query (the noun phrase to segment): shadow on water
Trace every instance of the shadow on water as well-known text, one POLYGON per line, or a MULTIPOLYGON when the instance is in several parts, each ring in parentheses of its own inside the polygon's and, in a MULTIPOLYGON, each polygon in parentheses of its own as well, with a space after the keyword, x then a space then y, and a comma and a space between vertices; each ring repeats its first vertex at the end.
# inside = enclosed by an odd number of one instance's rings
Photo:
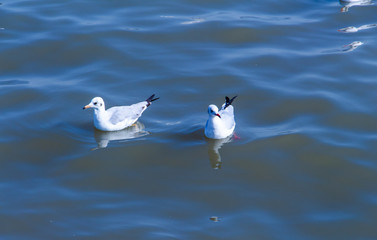
POLYGON ((94 129, 94 136, 95 140, 97 143, 97 147, 92 150, 94 150, 102 148, 106 148, 111 141, 117 141, 128 140, 138 138, 150 134, 149 132, 144 130, 145 126, 141 123, 140 122, 136 122, 136 123, 129 127, 125 129, 119 131, 107 132, 101 131, 94 129))

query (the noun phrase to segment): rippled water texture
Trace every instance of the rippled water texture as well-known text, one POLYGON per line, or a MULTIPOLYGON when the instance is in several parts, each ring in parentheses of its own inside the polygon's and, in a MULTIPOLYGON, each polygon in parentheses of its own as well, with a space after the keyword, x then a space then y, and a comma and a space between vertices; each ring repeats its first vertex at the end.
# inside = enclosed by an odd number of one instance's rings
POLYGON ((66 0, 4 0, 0 6, 0 239, 44 239, 284 239, 311 240, 317 239, 366 240, 377 239, 377 159, 377 94, 377 40, 375 27, 363 28, 353 32, 337 31, 346 28, 377 24, 375 2, 365 1, 355 5, 344 1, 312 0, 267 1, 180 0, 174 1, 66 0), (116 133, 105 133, 93 129, 92 110, 81 110, 95 96, 103 97, 107 106, 124 105, 144 100, 154 93, 161 98, 148 108, 135 126, 116 133), (206 139, 203 132, 209 104, 222 105, 225 95, 238 97, 234 103, 236 118, 236 138, 215 141, 206 139))

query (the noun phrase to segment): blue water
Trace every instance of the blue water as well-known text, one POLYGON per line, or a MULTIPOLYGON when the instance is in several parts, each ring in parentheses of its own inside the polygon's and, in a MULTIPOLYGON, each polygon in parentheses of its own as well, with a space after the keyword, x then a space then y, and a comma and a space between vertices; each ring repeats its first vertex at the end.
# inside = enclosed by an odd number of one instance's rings
POLYGON ((377 238, 375 223, 377 219, 377 161, 377 137, 376 97, 377 49, 376 28, 365 29, 354 33, 337 32, 341 28, 376 24, 377 4, 365 0, 363 6, 349 5, 342 1, 225 1, 197 0, 163 1, 100 1, 4 0, 0 6, 0 239, 291 239, 308 240, 316 239, 369 240, 377 238), (103 97, 107 106, 130 104, 144 100, 154 93, 160 97, 143 115, 136 126, 117 133, 105 133, 94 130, 91 110, 81 110, 95 96, 103 97), (225 96, 239 95, 234 103, 236 120, 236 137, 229 141, 213 141, 203 137, 208 104, 222 105, 225 96), (349 45, 358 41, 363 45, 349 45))

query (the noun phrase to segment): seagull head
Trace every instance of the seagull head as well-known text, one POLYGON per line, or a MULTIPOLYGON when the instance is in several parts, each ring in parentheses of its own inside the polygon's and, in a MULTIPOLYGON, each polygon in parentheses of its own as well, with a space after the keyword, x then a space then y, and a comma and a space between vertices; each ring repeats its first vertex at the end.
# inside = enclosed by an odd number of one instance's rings
POLYGON ((211 104, 210 106, 209 104, 208 111, 209 116, 213 117, 217 117, 216 116, 220 118, 221 118, 220 114, 218 112, 218 107, 214 105, 211 104))
POLYGON ((96 97, 94 98, 93 98, 89 104, 83 107, 83 109, 92 108, 96 109, 94 110, 100 109, 104 109, 105 107, 104 100, 100 97, 96 97))

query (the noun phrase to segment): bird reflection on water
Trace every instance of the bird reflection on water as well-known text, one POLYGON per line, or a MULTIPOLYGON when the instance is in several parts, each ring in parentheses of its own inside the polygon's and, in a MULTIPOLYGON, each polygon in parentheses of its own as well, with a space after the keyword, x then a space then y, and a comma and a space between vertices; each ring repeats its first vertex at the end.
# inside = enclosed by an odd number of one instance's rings
POLYGON ((110 141, 119 141, 132 139, 141 137, 150 134, 149 132, 144 130, 145 128, 143 124, 139 122, 136 122, 136 123, 129 127, 122 130, 118 131, 107 132, 94 129, 94 137, 97 143, 97 147, 92 150, 95 150, 101 148, 106 148, 108 145, 110 141))
POLYGON ((219 151, 222 146, 226 143, 228 143, 232 141, 233 140, 233 136, 231 135, 226 138, 222 139, 212 139, 206 138, 206 140, 208 144, 208 154, 211 165, 213 169, 220 169, 222 165, 222 163, 221 156, 219 151))

